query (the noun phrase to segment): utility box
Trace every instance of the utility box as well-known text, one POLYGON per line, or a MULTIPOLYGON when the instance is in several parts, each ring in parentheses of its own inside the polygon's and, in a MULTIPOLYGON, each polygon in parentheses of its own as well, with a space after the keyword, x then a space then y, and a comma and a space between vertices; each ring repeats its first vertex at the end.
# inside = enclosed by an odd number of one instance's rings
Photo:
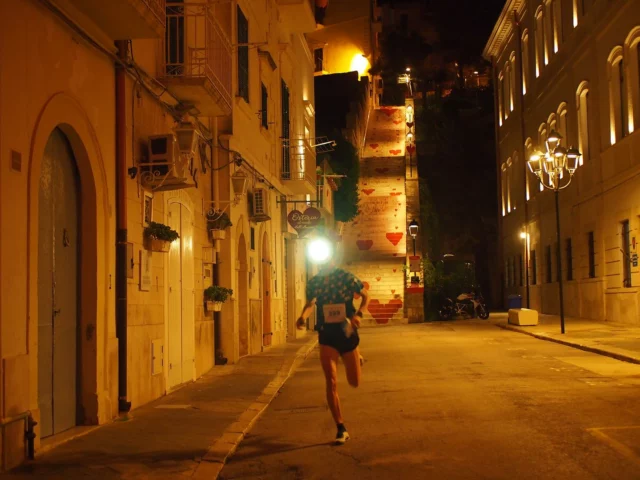
POLYGON ((508 323, 510 324, 522 326, 533 326, 538 324, 538 312, 534 310, 523 308, 525 309, 509 309, 508 314, 508 323))

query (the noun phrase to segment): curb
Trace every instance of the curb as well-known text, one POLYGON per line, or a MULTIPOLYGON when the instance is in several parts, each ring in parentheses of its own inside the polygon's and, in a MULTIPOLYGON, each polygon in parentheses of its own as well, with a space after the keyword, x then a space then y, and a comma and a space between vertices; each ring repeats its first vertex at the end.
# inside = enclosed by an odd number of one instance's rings
POLYGON ((257 398, 238 419, 227 428, 221 437, 217 439, 202 458, 192 477, 196 480, 216 480, 226 463, 234 454, 237 448, 244 438, 278 394, 280 389, 300 365, 316 347, 318 343, 317 335, 314 339, 300 347, 294 356, 286 360, 276 375, 257 398))
POLYGON ((635 364, 640 364, 640 359, 632 356, 582 344, 577 343, 550 337, 546 335, 527 331, 510 325, 494 324, 499 328, 525 334, 539 339, 548 341, 589 352, 613 358, 622 361, 635 364))

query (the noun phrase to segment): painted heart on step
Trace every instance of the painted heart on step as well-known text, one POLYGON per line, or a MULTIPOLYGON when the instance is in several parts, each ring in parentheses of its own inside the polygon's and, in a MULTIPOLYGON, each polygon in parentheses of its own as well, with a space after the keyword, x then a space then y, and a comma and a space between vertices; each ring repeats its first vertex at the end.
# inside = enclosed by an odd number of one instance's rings
POLYGON ((375 190, 376 189, 363 189, 363 194, 364 192, 367 196, 368 195, 372 194, 375 190))
POLYGON ((372 246, 374 241, 370 240, 357 240, 356 243, 359 250, 369 250, 372 246))
POLYGON ((393 196, 399 196, 403 194, 400 192, 391 192, 390 195, 393 196))
POLYGON ((379 144, 375 143, 371 143, 373 144, 370 144, 370 147, 375 150, 376 149, 378 148, 379 144))
POLYGON ((393 149, 389 150, 389 152, 391 155, 399 155, 401 153, 401 149, 393 149))
POLYGON ((403 232, 398 232, 400 233, 388 233, 386 234, 386 238, 396 247, 403 237, 403 232))

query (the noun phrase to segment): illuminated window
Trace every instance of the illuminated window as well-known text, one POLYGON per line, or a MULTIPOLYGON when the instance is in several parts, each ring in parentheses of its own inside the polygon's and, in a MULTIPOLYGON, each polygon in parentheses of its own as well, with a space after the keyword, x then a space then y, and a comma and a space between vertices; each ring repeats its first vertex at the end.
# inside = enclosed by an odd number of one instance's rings
POLYGON ((578 26, 579 21, 578 12, 578 1, 580 0, 572 0, 573 5, 572 6, 573 26, 574 28, 578 26))
POLYGON ((625 43, 628 54, 627 69, 628 111, 628 129, 629 133, 634 131, 636 125, 640 125, 640 26, 636 26, 630 33, 627 38, 625 43))
POLYGON ((522 79, 522 93, 526 95, 529 82, 529 36, 528 31, 525 30, 522 37, 522 73, 521 71, 522 79))
POLYGON ((542 68, 544 64, 545 50, 545 42, 544 19, 544 10, 540 6, 536 13, 535 34, 535 52, 536 78, 540 75, 542 68))
POLYGON ((506 200, 507 194, 506 196, 507 182, 507 170, 506 163, 501 164, 501 198, 502 216, 506 216, 506 200))
POLYGON ((503 111, 504 119, 507 119, 511 110, 512 101, 511 92, 511 66, 509 62, 506 62, 504 70, 504 76, 502 81, 502 85, 504 89, 503 96, 503 111))
POLYGON ((513 178, 513 165, 512 160, 510 157, 507 161, 506 178, 507 182, 506 196, 507 212, 510 213, 514 208, 514 204, 512 200, 513 178))
POLYGON ((559 46, 562 42, 562 15, 561 0, 552 0, 552 5, 553 39, 553 50, 556 54, 559 50, 559 46))
POLYGON ((582 82, 578 88, 576 95, 576 99, 578 126, 578 147, 582 155, 580 159, 580 165, 589 160, 590 152, 589 129, 589 84, 586 82, 582 82))
POLYGON ((502 126, 503 120, 505 117, 505 113, 503 108, 504 102, 504 75, 501 73, 498 80, 498 110, 499 108, 498 117, 499 125, 502 126))
POLYGON ((238 96, 242 97, 246 102, 249 102, 249 49, 248 45, 249 41, 249 28, 247 19, 238 5, 237 10, 237 43, 239 44, 237 58, 238 92, 238 96))
POLYGON ((510 111, 514 111, 514 97, 516 90, 515 86, 516 84, 516 58, 515 53, 512 53, 510 57, 509 80, 509 93, 510 111))
POLYGON ((628 134, 628 112, 627 91, 625 79, 625 64, 623 58, 623 51, 622 47, 616 47, 611 53, 609 57, 609 93, 610 115, 610 141, 612 145, 628 134))
MULTIPOLYGON (((546 143, 548 136, 548 131, 546 123, 542 123, 539 128, 538 133, 538 141, 541 151, 545 151, 546 147, 546 143)), ((539 181, 539 192, 545 191, 543 185, 539 181)), ((544 179, 545 173, 541 173, 543 179, 544 179)))
MULTIPOLYGON (((533 143, 531 138, 527 138, 525 142, 525 161, 528 161, 533 152, 533 143)), ((527 171, 526 174, 526 186, 525 184, 526 192, 526 198, 528 202, 533 194, 530 189, 530 182, 531 172, 527 171)))
POLYGON ((545 38, 544 47, 544 64, 547 65, 553 51, 553 6, 551 0, 547 0, 545 3, 544 24, 544 40, 545 38))

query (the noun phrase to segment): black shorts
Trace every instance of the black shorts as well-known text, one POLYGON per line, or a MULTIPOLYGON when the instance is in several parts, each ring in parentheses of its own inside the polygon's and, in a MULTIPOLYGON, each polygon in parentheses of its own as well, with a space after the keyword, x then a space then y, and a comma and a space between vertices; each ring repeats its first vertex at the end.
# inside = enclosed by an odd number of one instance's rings
POLYGON ((359 346, 359 337, 357 329, 354 330, 350 337, 347 337, 345 333, 345 323, 331 324, 325 324, 319 328, 319 344, 331 347, 337 350, 340 355, 353 351, 359 346))

